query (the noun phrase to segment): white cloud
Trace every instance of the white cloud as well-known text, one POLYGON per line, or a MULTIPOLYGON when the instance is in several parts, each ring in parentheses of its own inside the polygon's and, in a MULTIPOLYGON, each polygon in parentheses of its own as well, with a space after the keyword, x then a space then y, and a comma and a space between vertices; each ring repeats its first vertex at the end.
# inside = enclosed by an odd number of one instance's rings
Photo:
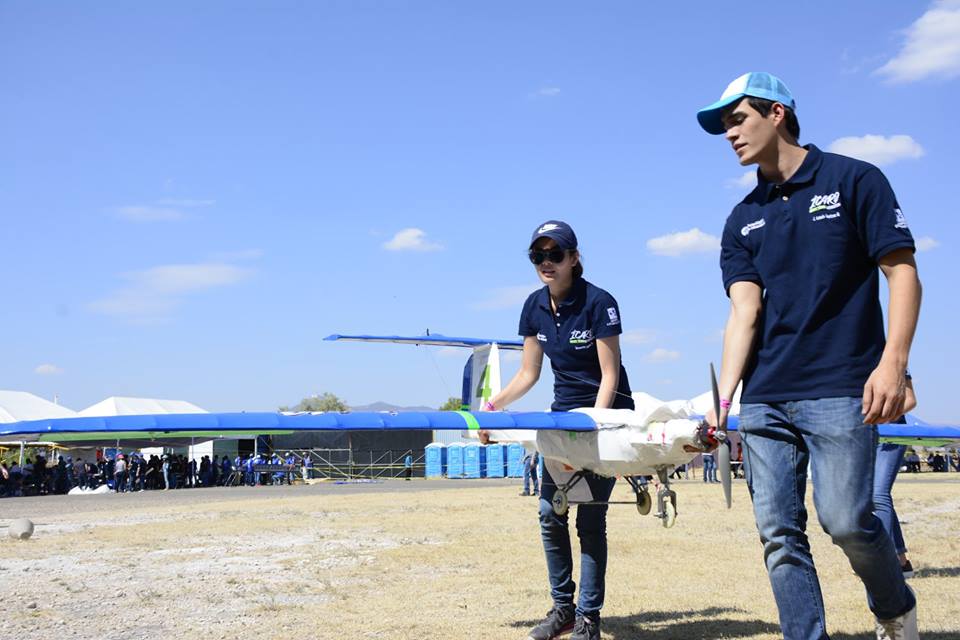
POLYGON ((501 287, 492 290, 488 293, 487 297, 476 302, 471 307, 480 310, 497 310, 517 308, 521 306, 530 294, 537 289, 537 285, 530 284, 526 285, 521 285, 501 287))
POLYGON ((533 95, 536 97, 551 98, 560 95, 561 89, 557 87, 549 86, 545 86, 547 87, 542 87, 535 91, 533 95))
POLYGON ((915 240, 917 251, 923 252, 931 250, 939 246, 940 244, 937 240, 929 236, 923 236, 925 237, 920 237, 915 240))
POLYGON ((184 213, 178 209, 168 207, 164 207, 145 205, 131 205, 114 208, 113 212, 118 218, 129 221, 136 222, 159 222, 180 220, 185 217, 184 213))
POLYGON ((725 187, 729 188, 744 189, 751 188, 751 189, 757 185, 756 170, 752 170, 746 172, 738 178, 728 179, 725 183, 725 187))
POLYGON ((621 335, 620 339, 623 344, 634 345, 648 344, 652 342, 656 339, 656 334, 654 331, 645 329, 636 329, 623 332, 621 335))
POLYGON ((938 0, 905 31, 905 43, 899 53, 876 71, 878 75, 884 76, 890 83, 907 83, 930 77, 950 78, 960 75, 960 0, 938 0))
POLYGON ((656 348, 644 357, 647 362, 654 363, 661 363, 678 360, 681 356, 680 352, 670 350, 663 348, 656 348))
POLYGON ((924 151, 921 145, 908 135, 894 135, 889 137, 868 134, 861 137, 842 137, 832 142, 827 149, 832 152, 860 159, 879 166, 890 164, 902 159, 914 159, 924 156, 924 151))
POLYGON ((224 263, 206 263, 164 265, 145 270, 127 273, 121 276, 130 283, 99 300, 92 302, 87 306, 93 311, 109 315, 123 316, 136 321, 153 321, 162 320, 182 303, 185 296, 216 288, 235 284, 252 276, 253 270, 224 263))
POLYGON ((443 245, 426 240, 426 234, 423 230, 416 228, 407 228, 399 231, 394 235, 392 239, 382 244, 385 249, 393 251, 433 251, 442 249, 443 245))
POLYGON ((63 370, 59 367, 53 364, 46 363, 38 366, 34 369, 34 372, 39 375, 57 375, 63 373, 63 370))
POLYGON ((678 256, 685 254, 714 252, 720 249, 720 239, 704 232, 695 227, 687 231, 670 234, 650 239, 646 244, 648 250, 657 255, 678 256))

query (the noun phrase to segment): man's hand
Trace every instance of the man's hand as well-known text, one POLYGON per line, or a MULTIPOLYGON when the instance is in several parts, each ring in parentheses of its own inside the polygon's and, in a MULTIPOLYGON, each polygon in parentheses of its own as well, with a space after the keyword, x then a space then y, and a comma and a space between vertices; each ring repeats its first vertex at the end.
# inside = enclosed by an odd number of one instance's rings
POLYGON ((480 443, 485 445, 491 443, 490 434, 488 430, 482 429, 478 431, 478 436, 480 443))
MULTIPOLYGON (((718 422, 714 409, 710 408, 705 416, 704 421, 706 425, 705 429, 717 429, 718 425, 722 425, 723 429, 726 430, 727 421, 729 413, 729 408, 721 408, 720 415, 720 421, 718 422)), ((688 445, 684 445, 684 450, 689 453, 710 453, 718 448, 719 443, 715 441, 712 443, 704 443, 704 448, 698 448, 688 445)))
POLYGON ((862 412, 864 416, 864 424, 885 424, 900 417, 904 412, 906 383, 904 367, 881 362, 871 374, 864 387, 862 402, 862 412))

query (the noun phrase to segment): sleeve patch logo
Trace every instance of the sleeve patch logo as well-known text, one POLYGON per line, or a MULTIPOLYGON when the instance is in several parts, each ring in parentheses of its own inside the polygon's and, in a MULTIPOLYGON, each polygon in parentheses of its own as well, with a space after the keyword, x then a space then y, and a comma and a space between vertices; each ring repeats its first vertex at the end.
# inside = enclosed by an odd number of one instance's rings
POLYGON ((620 322, 617 310, 614 306, 609 308, 607 308, 607 312, 610 322, 608 326, 613 325, 621 323, 620 322))
POLYGON ((898 229, 909 229, 908 224, 904 215, 900 209, 896 208, 895 210, 896 220, 894 227, 898 229))

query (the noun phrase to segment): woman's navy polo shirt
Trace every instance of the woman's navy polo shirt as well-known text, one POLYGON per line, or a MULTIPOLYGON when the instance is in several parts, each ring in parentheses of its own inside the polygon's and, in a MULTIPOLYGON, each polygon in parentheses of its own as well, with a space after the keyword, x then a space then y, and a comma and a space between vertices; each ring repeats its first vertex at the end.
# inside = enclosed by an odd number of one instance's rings
MULTIPOLYGON (((531 294, 525 302, 521 316, 518 333, 522 336, 535 336, 550 361, 555 378, 554 390, 555 398, 551 408, 555 411, 567 411, 577 408, 594 406, 602 376, 595 340, 622 334, 618 302, 608 293, 579 277, 574 279, 569 296, 560 303, 556 315, 552 309, 547 285, 531 294)), ((613 400, 613 408, 634 409, 627 373, 621 362, 618 388, 613 400)))
POLYGON ((721 265, 725 290, 738 281, 757 282, 764 290, 757 349, 743 376, 742 402, 771 402, 862 395, 864 384, 879 361, 886 343, 879 294, 879 259, 898 248, 915 249, 914 241, 890 185, 880 170, 865 162, 826 152, 807 144, 808 154, 794 176, 780 186, 766 181, 758 170, 758 186, 730 213, 722 237, 721 265))

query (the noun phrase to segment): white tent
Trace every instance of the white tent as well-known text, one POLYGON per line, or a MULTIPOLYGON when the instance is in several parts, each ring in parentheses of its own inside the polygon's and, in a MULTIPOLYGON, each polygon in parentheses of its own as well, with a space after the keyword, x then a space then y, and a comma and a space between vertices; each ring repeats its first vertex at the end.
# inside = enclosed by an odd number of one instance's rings
POLYGON ((106 399, 78 412, 77 416, 92 417, 149 414, 180 414, 207 413, 207 411, 187 401, 147 398, 125 397, 118 397, 114 396, 106 399))
MULTIPOLYGON (((162 399, 112 396, 78 412, 77 416, 93 417, 151 414, 185 414, 208 413, 207 411, 187 401, 162 399)), ((202 442, 198 444, 191 444, 188 450, 188 455, 191 459, 196 456, 213 455, 213 440, 202 442)), ((148 447, 140 450, 144 455, 163 454, 163 447, 148 447)))
POLYGON ((46 400, 28 392, 0 390, 0 423, 7 423, 31 420, 37 420, 53 418, 65 418, 77 416, 75 411, 46 400))
MULTIPOLYGON (((39 420, 53 418, 69 418, 77 415, 75 411, 44 399, 28 392, 0 390, 0 423, 7 423, 32 420, 39 420)), ((19 462, 23 465, 24 455, 24 442, 18 442, 20 449, 19 462)))

